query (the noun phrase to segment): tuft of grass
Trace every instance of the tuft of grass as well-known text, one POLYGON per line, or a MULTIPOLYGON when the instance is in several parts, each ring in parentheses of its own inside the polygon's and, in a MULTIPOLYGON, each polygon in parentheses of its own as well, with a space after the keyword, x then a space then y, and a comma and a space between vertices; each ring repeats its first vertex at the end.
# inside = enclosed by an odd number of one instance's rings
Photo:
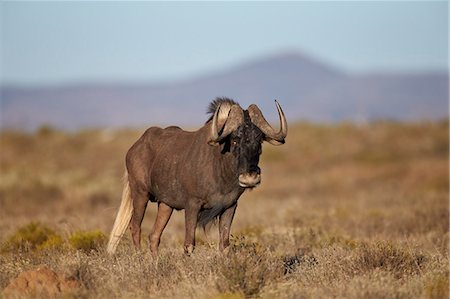
POLYGON ((303 228, 295 228, 294 233, 294 237, 295 243, 299 245, 303 250, 310 251, 315 248, 325 248, 333 245, 334 244, 338 244, 344 247, 353 248, 357 246, 358 242, 350 238, 345 237, 334 233, 328 232, 323 229, 319 227, 305 227, 303 228))
POLYGON ((401 248, 390 243, 386 242, 375 242, 374 244, 360 243, 356 251, 357 253, 354 259, 354 265, 358 272, 363 272, 377 270, 381 270, 389 272, 393 274, 395 278, 401 278, 405 276, 409 276, 420 273, 426 260, 425 255, 420 252, 414 251, 407 248, 401 248))
POLYGON ((219 275, 223 278, 218 280, 216 286, 219 291, 223 293, 242 294, 246 297, 250 297, 257 296, 262 289, 266 285, 271 281, 275 280, 283 276, 284 273, 282 265, 277 258, 273 257, 270 252, 259 244, 254 242, 250 242, 243 237, 233 239, 231 250, 229 256, 220 260, 218 264, 218 269, 219 275))
POLYGON ((72 234, 68 239, 69 243, 74 249, 83 251, 87 253, 93 251, 97 251, 104 246, 106 240, 106 236, 99 230, 93 231, 78 231, 72 234))

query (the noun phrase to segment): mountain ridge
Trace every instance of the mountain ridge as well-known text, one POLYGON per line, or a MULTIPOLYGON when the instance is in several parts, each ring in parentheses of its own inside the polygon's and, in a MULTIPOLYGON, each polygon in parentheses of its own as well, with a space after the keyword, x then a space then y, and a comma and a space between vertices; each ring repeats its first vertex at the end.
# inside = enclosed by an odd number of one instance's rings
POLYGON ((276 111, 272 100, 278 98, 290 120, 331 121, 367 121, 383 118, 402 120, 437 119, 447 116, 448 110, 448 72, 435 72, 402 74, 398 73, 350 74, 300 53, 286 52, 244 62, 227 69, 183 80, 163 83, 95 83, 47 87, 1 87, 1 128, 35 129, 41 125, 46 124, 65 129, 76 129, 84 127, 108 127, 158 125, 201 125, 204 121, 206 108, 209 102, 218 96, 227 96, 241 103, 244 108, 251 103, 257 103, 269 120, 276 120, 276 111))

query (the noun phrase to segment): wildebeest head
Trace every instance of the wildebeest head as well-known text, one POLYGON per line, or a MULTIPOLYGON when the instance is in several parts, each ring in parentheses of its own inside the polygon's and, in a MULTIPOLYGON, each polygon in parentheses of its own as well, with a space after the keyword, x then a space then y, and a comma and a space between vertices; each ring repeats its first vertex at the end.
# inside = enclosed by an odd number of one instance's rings
POLYGON ((246 188, 252 188, 259 184, 261 180, 261 171, 258 165, 260 156, 262 152, 261 147, 263 140, 275 145, 280 145, 284 143, 287 135, 287 122, 283 112, 277 101, 275 101, 279 116, 280 122, 280 129, 277 133, 265 119, 260 110, 255 104, 250 105, 247 110, 243 110, 237 103, 229 99, 217 99, 211 103, 209 111, 214 113, 211 120, 211 134, 209 144, 214 145, 223 145, 223 152, 229 152, 234 155, 239 175, 239 186, 246 188))

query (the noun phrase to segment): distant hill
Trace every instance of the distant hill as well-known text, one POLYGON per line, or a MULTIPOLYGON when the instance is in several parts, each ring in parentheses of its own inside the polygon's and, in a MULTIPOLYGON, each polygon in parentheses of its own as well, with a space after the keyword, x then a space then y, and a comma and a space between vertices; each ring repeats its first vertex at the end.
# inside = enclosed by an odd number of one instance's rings
POLYGON ((253 103, 257 103, 270 120, 276 120, 276 112, 273 99, 278 99, 287 114, 288 120, 335 121, 347 120, 358 121, 366 121, 376 119, 410 120, 435 119, 446 117, 448 113, 448 73, 438 73, 416 74, 386 74, 350 75, 298 53, 286 53, 255 60, 231 68, 195 78, 164 84, 93 84, 53 87, 29 88, 1 87, 1 128, 34 129, 45 124, 67 129, 95 126, 103 127, 165 125, 171 124, 197 126, 201 125, 207 118, 205 113, 208 103, 217 96, 225 96, 233 98, 241 103, 244 108, 253 103))

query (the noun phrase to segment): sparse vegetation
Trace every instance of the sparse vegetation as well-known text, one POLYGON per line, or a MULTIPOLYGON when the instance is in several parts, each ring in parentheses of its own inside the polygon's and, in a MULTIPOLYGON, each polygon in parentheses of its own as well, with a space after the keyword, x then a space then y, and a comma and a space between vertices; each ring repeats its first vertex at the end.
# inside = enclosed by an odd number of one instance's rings
POLYGON ((103 249, 105 237, 110 231, 120 200, 125 152, 143 130, 122 130, 114 131, 88 130, 72 133, 63 132, 47 126, 34 133, 14 132, 0 132, 0 265, 0 290, 21 273, 43 265, 83 285, 72 296, 86 298, 210 298, 218 299, 257 298, 449 298, 449 226, 448 189, 449 141, 448 121, 409 124, 390 122, 379 122, 363 126, 351 124, 323 125, 304 123, 291 126, 286 145, 279 147, 264 146, 261 163, 262 185, 241 197, 232 229, 232 245, 227 255, 217 252, 217 229, 198 230, 197 249, 191 257, 183 255, 184 219, 182 211, 174 214, 162 238, 159 258, 150 255, 146 238, 155 217, 156 205, 150 204, 143 223, 143 251, 135 252, 127 233, 115 256, 108 256, 103 249))

